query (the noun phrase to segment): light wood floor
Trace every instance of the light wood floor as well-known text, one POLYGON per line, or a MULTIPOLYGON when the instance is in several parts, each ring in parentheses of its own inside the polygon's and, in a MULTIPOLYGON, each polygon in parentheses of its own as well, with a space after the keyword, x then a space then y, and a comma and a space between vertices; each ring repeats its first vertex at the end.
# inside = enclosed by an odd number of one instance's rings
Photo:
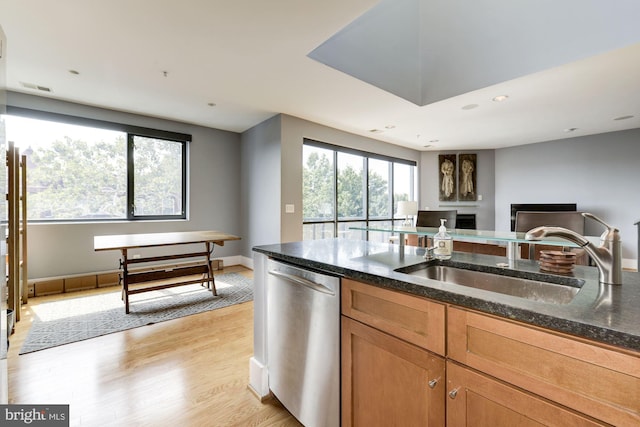
MULTIPOLYGON (((199 426, 302 426, 273 398, 262 404, 248 388, 249 359, 252 354, 253 303, 249 302, 203 313, 19 356, 18 352, 28 332, 32 317, 31 308, 39 303, 60 299, 65 295, 32 298, 22 311, 22 317, 11 337, 8 357, 9 373, 9 404, 70 404, 70 426, 199 426)), ((228 267, 219 273, 238 272, 252 278, 252 271, 242 267, 228 267)), ((76 297, 82 294, 78 292, 69 295, 76 297)), ((101 289, 87 292, 105 292, 101 289)))

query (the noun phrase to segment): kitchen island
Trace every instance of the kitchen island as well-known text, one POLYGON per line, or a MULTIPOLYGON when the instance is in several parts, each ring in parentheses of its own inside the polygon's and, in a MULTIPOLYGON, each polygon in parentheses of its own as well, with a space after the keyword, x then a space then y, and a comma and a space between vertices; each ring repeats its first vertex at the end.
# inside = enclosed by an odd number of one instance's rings
MULTIPOLYGON (((369 286, 372 291, 380 289, 397 294, 406 294, 444 307, 449 314, 442 319, 470 317, 487 315, 487 319, 501 321, 527 332, 531 329, 532 336, 541 331, 550 332, 543 337, 562 337, 562 347, 568 343, 577 345, 595 344, 598 349, 613 350, 615 358, 619 355, 624 356, 606 369, 625 374, 625 393, 630 393, 630 408, 619 402, 615 403, 606 402, 599 406, 598 399, 560 395, 557 399, 553 390, 548 397, 539 380, 523 380, 515 368, 503 378, 500 372, 489 371, 490 376, 548 399, 553 397, 561 406, 597 419, 594 425, 599 425, 599 419, 621 423, 640 421, 640 307, 640 273, 623 272, 623 284, 619 286, 601 286, 598 282, 598 271, 595 267, 576 266, 572 277, 585 281, 573 300, 565 304, 547 303, 417 277, 396 271, 401 268, 424 262, 422 248, 405 247, 401 258, 398 246, 345 239, 330 239, 255 247, 254 340, 254 356, 251 361, 251 385, 258 395, 264 396, 269 393, 266 353, 266 334, 264 318, 268 302, 265 298, 264 288, 266 281, 265 263, 268 257, 314 271, 337 276, 344 279, 369 286), (624 417, 608 413, 609 406, 623 406, 624 417), (589 413, 591 406, 598 413, 589 413)), ((452 261, 488 267, 505 264, 505 258, 474 254, 454 253, 452 261)), ((460 363, 479 369, 490 362, 461 361, 450 357, 444 350, 426 349, 440 356, 447 364, 447 372, 458 372, 460 363)), ((528 260, 511 260, 508 267, 523 275, 539 272, 538 264, 528 260)), ((473 320, 465 329, 451 324, 442 331, 474 331, 473 320)), ((345 362, 343 359, 343 425, 345 425, 345 394, 345 362)), ((457 348, 450 333, 446 348, 457 348)), ((580 369, 588 371, 590 361, 584 362, 580 369)), ((524 349, 504 348, 507 353, 524 349)), ((343 351, 345 344, 345 330, 343 325, 343 351)), ((345 300, 343 294, 343 319, 345 312, 345 300)), ((574 394, 581 394, 582 390, 573 390, 574 394)), ((590 347, 578 353, 590 352, 590 347)), ((447 417, 454 411, 447 409, 447 417)), ((551 358, 545 362, 552 363, 555 359, 551 358)))

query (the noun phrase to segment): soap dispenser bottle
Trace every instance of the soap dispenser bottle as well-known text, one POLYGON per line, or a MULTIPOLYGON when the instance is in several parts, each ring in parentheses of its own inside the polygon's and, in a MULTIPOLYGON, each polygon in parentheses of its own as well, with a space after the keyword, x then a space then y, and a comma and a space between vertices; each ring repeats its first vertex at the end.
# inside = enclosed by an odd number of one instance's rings
POLYGON ((433 237, 434 247, 433 254, 436 259, 446 260, 451 258, 452 254, 453 240, 451 236, 447 232, 447 230, 445 225, 446 219, 440 219, 441 225, 439 228, 439 232, 433 237))

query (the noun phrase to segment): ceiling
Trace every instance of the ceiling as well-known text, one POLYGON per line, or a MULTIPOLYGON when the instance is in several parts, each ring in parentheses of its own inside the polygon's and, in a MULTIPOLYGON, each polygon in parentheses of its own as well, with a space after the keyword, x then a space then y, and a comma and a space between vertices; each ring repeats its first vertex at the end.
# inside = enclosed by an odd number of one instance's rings
MULTIPOLYGON (((71 0, 0 0, 0 24, 7 36, 7 85, 9 90, 238 132, 243 132, 279 112, 371 138, 419 150, 464 150, 497 148, 640 127, 640 26, 632 25, 640 15, 636 0, 564 0, 534 0, 513 3, 506 9, 503 0, 476 0, 473 11, 461 0, 335 0, 312 1, 290 0, 189 0, 185 2, 162 0, 119 0, 103 1, 71 0), (352 70, 342 71, 330 61, 308 56, 322 49, 343 58, 366 51, 347 36, 357 30, 372 28, 373 33, 358 33, 357 42, 368 44, 368 54, 351 62, 363 65, 359 71, 387 69, 387 64, 403 70, 397 43, 386 43, 406 25, 398 19, 392 27, 372 26, 369 16, 382 23, 394 20, 387 10, 374 8, 389 6, 391 1, 418 8, 418 50, 410 33, 403 33, 419 59, 413 72, 420 80, 416 90, 427 92, 445 86, 455 88, 432 99, 422 97, 417 101, 408 96, 352 70), (451 70, 439 66, 453 58, 465 59, 451 70), (439 67, 437 83, 429 77, 435 65, 439 67), (509 96, 503 103, 491 100, 501 94, 509 96), (512 4, 525 5, 529 9, 520 9, 512 4)), ((391 85, 403 79, 392 73, 391 85)))

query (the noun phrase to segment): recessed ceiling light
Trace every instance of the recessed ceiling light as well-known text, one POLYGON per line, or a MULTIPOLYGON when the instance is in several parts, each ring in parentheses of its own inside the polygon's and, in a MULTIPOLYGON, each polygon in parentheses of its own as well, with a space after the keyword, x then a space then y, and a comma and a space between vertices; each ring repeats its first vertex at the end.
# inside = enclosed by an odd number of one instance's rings
POLYGON ((393 125, 387 125, 386 124, 385 129, 393 129, 397 126, 393 125))
POLYGON ((496 102, 500 102, 504 101, 508 99, 508 96, 506 95, 500 95, 493 98, 491 99, 496 102))
POLYGON ((423 148, 429 148, 433 145, 430 144, 426 144, 428 145, 424 145, 423 148))
POLYGON ((462 107, 463 110, 469 110, 477 108, 480 105, 476 104, 469 104, 462 107))
POLYGON ((217 104, 213 102, 209 102, 207 105, 211 107, 215 107, 216 105, 217 104))
POLYGON ((379 129, 370 129, 369 132, 372 133, 380 133, 384 132, 383 130, 379 129))
POLYGON ((568 128, 564 129, 564 132, 568 133, 576 131, 579 128, 568 128))
POLYGON ((436 143, 440 141, 437 139, 433 139, 428 142, 432 143, 436 143))
POLYGON ((614 119, 614 120, 618 121, 621 120, 625 120, 630 119, 634 117, 633 115, 624 115, 626 116, 621 116, 614 119))
POLYGON ((75 75, 79 75, 80 73, 79 71, 72 69, 68 70, 69 73, 75 75))

